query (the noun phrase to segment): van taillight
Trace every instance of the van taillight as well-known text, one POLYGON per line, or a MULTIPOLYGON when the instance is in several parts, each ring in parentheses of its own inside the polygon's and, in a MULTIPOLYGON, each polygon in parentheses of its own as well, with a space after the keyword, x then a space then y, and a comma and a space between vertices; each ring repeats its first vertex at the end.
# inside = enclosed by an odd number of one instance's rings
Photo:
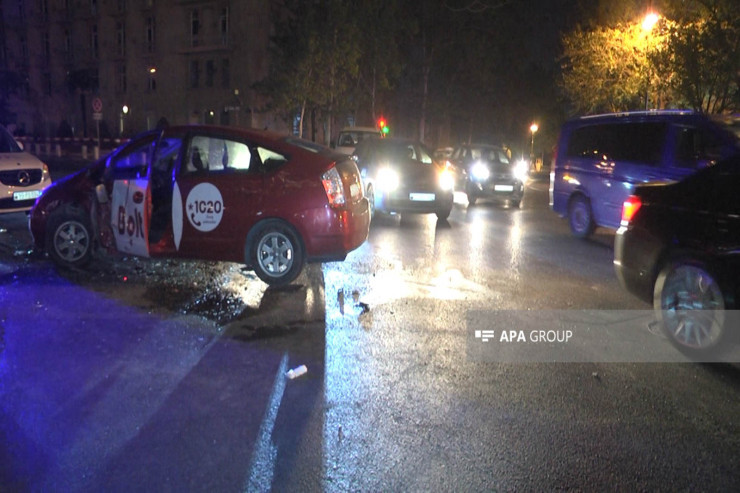
POLYGON ((638 196, 632 195, 627 198, 624 202, 622 211, 621 224, 623 226, 627 226, 641 206, 642 202, 638 196))

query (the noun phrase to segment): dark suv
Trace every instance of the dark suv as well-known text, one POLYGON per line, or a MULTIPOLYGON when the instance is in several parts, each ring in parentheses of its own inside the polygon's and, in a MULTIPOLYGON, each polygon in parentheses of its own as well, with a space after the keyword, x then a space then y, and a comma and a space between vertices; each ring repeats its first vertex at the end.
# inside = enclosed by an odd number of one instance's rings
POLYGON ((616 230, 619 226, 622 204, 638 184, 653 181, 676 181, 739 151, 737 136, 728 130, 727 123, 690 111, 650 111, 590 116, 571 120, 563 125, 558 142, 551 172, 550 187, 550 205, 553 211, 569 219, 571 231, 576 237, 588 237, 598 225, 616 230))
POLYGON ((457 188, 465 191, 470 205, 474 205, 479 198, 492 198, 502 200, 508 200, 512 206, 519 207, 523 194, 524 185, 527 175, 527 165, 523 163, 512 163, 509 154, 503 147, 485 144, 463 144, 454 149, 449 161, 457 171, 459 178, 457 188))
POLYGON ((700 171, 675 184, 655 184, 638 186, 624 204, 621 223, 615 238, 614 263, 618 279, 626 289, 645 301, 653 303, 659 321, 667 338, 684 353, 706 360, 722 353, 740 330, 738 311, 740 305, 740 157, 736 156, 700 171))

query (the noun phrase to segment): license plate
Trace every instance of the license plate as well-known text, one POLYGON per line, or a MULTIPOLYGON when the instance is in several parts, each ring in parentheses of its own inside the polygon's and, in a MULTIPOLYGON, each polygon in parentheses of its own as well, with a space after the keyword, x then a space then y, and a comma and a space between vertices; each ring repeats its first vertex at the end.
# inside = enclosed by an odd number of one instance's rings
POLYGON ((22 201, 34 199, 38 197, 42 193, 36 189, 35 191, 14 192, 13 197, 13 201, 22 201))
POLYGON ((410 193, 409 197, 411 201, 434 201, 435 199, 435 194, 433 193, 410 193))
POLYGON ((495 185, 494 187, 494 191, 501 192, 510 192, 514 190, 514 189, 513 185, 495 185))

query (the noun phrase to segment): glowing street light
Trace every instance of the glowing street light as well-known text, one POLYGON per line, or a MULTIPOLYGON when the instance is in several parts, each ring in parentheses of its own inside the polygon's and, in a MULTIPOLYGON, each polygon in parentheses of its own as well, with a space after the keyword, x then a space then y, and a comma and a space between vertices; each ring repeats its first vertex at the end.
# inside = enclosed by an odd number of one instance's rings
POLYGON ((530 159, 530 163, 534 164, 533 163, 534 159, 534 137, 539 128, 537 123, 533 122, 530 126, 529 129, 531 133, 531 142, 530 159))
POLYGON ((647 32, 651 31, 657 23, 660 17, 659 15, 653 12, 649 12, 645 17, 642 23, 642 29, 647 32))

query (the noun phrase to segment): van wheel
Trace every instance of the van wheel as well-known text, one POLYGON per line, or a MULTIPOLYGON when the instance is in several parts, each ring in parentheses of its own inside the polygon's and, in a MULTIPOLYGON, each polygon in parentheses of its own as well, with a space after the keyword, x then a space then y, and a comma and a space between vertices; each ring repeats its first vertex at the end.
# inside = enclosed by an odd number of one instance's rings
POLYGON ((576 195, 571 201, 569 205, 569 223, 572 234, 579 238, 586 238, 594 232, 595 228, 595 224, 593 219, 593 215, 589 200, 584 195, 576 195))
POLYGON ((304 256, 302 244, 296 232, 287 224, 278 220, 269 220, 257 226, 249 249, 248 262, 253 268, 258 277, 266 283, 272 286, 280 286, 288 284, 297 278, 303 268, 304 256))

